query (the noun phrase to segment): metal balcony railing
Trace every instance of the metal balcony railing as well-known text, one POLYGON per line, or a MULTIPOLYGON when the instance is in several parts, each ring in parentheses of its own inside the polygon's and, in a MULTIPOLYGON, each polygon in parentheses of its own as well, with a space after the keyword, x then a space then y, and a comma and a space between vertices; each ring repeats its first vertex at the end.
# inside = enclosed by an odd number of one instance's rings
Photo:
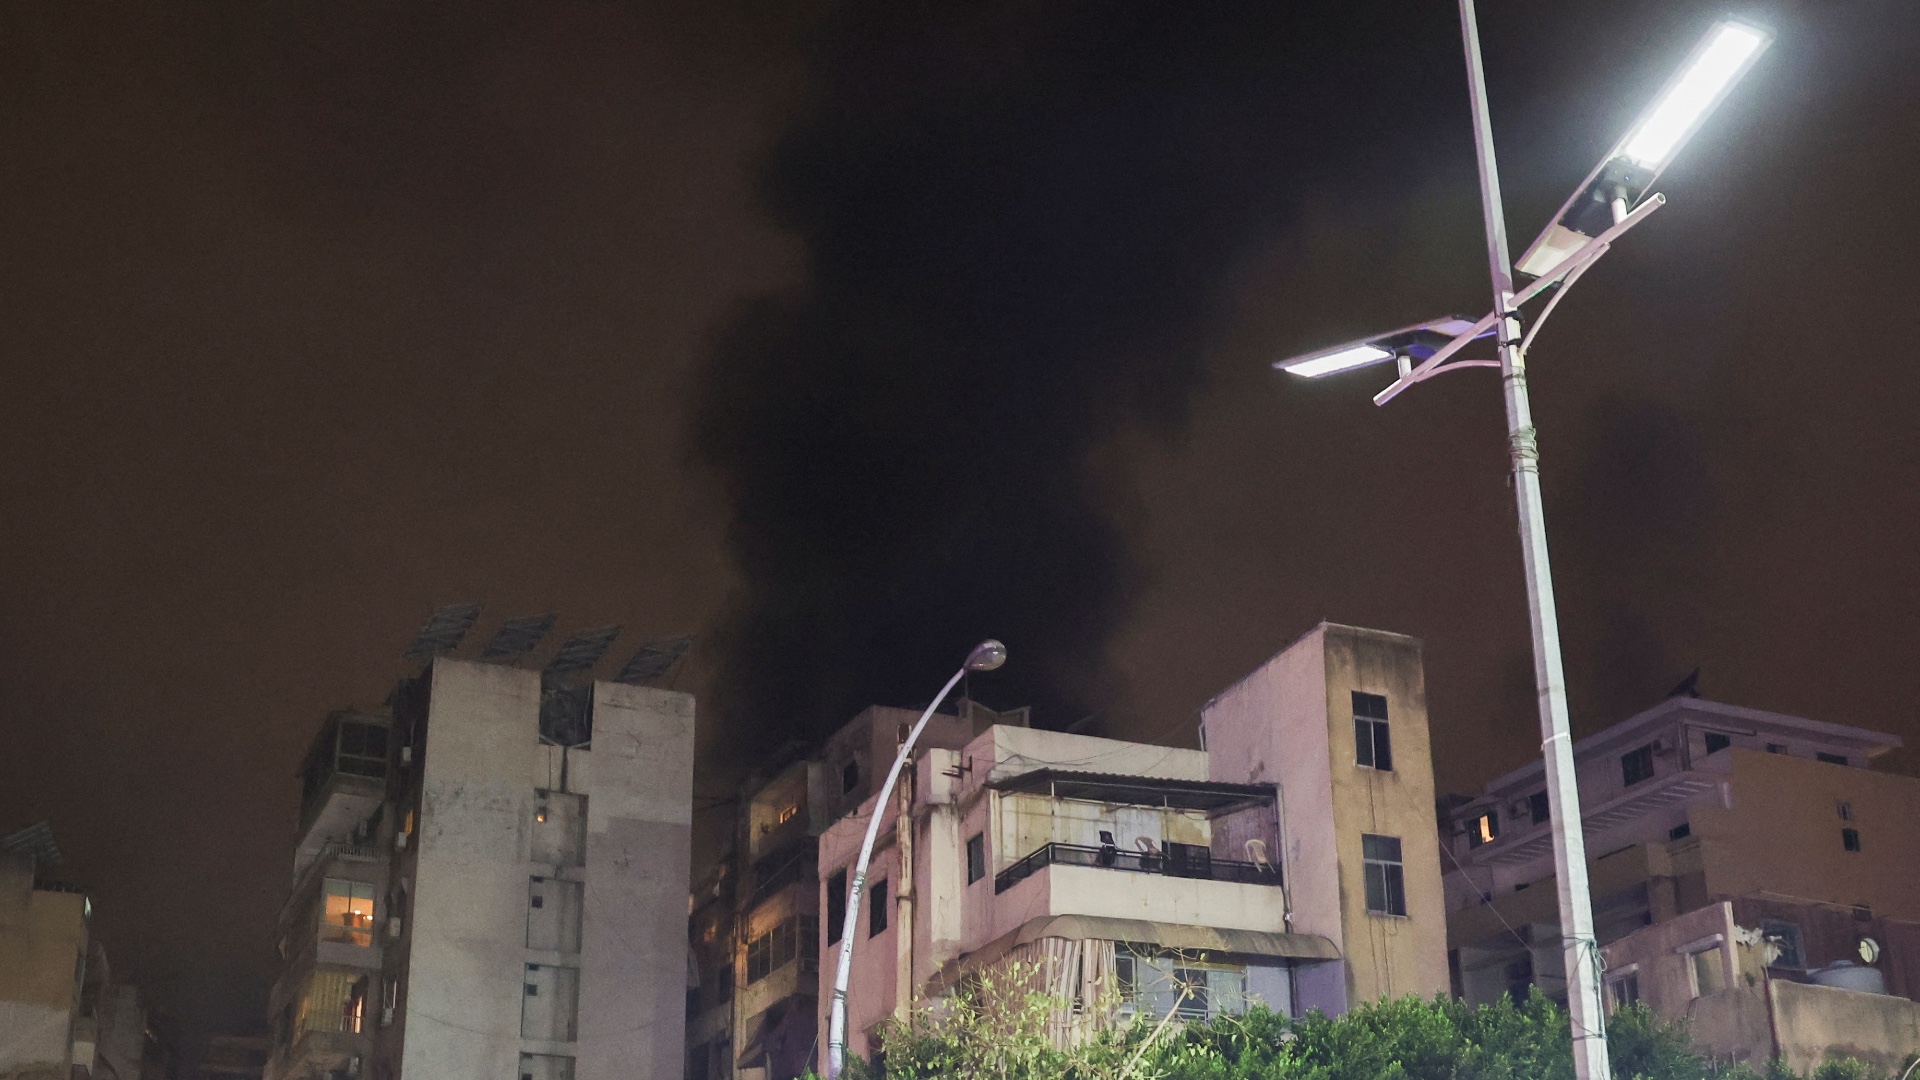
POLYGON ((1102 868, 1167 876, 1275 886, 1283 884, 1278 867, 1274 865, 1213 858, 1209 849, 1195 845, 1168 844, 1167 851, 1153 854, 1123 851, 1111 846, 1091 847, 1049 842, 995 876, 995 893, 1003 892, 1048 865, 1057 864, 1102 868))

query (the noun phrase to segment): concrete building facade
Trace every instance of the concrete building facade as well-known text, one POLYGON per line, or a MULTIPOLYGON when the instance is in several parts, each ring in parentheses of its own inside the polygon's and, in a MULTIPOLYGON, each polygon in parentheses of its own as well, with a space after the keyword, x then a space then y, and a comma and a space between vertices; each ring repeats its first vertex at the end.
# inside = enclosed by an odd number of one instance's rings
POLYGON ((148 1051, 146 1015, 137 987, 115 979, 104 947, 91 933, 92 902, 83 889, 52 877, 59 854, 44 823, 0 839, 0 1077, 16 1080, 138 1080, 148 1051))
MULTIPOLYGON (((1920 780, 1871 770, 1868 763, 1900 741, 1880 732, 1679 696, 1575 744, 1599 944, 1610 1006, 1641 1000, 1666 1017, 1691 1020, 1696 1043, 1722 1058, 1760 1061, 1779 1056, 1802 1071, 1842 1052, 1891 1068, 1920 1041, 1920 789, 1920 780)), ((1565 995, 1542 770, 1533 764, 1493 781, 1477 799, 1451 801, 1442 835, 1455 992, 1477 1002, 1538 986, 1552 997, 1565 995)))
POLYGON ((322 728, 307 763, 293 890, 281 920, 284 967, 271 998, 274 1048, 265 1071, 272 1080, 371 1077, 381 1080, 665 1078, 679 1074, 686 980, 685 905, 690 840, 693 703, 690 695, 612 682, 569 682, 510 665, 442 658, 399 685, 384 710, 336 713, 322 728))
POLYGON ((869 872, 850 979, 849 1051, 868 1055, 878 1027, 992 964, 1021 964, 1062 1004, 1053 1018, 1054 1036, 1063 1041, 1137 1012, 1195 1017, 1240 1012, 1256 1000, 1287 1014, 1316 1007, 1333 1013, 1377 996, 1442 992, 1448 984, 1438 854, 1425 844, 1435 818, 1418 642, 1396 635, 1323 623, 1203 709, 1203 751, 995 725, 960 748, 922 750, 889 806, 868 799, 822 834, 819 851, 820 967, 833 971, 850 872, 870 814, 882 814, 882 831, 869 872))
MULTIPOLYGON (((853 718, 811 754, 793 750, 754 773, 741 785, 732 848, 717 864, 693 898, 689 922, 690 968, 696 975, 687 995, 687 1080, 791 1080, 818 1064, 819 935, 818 839, 829 826, 869 797, 883 778, 907 729, 918 719, 918 711, 874 705, 853 718)), ((936 713, 921 738, 924 747, 958 748, 995 723, 1025 726, 1026 710, 998 713, 976 702, 961 699, 950 713, 936 713)))

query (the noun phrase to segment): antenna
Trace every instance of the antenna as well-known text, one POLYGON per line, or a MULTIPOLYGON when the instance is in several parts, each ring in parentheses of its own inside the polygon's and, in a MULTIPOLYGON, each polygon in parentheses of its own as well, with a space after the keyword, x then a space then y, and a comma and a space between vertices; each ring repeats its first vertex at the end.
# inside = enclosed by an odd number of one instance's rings
POLYGON ((425 659, 456 649, 477 620, 481 606, 471 603, 459 603, 444 606, 434 611, 417 634, 411 646, 403 656, 407 659, 425 659))
POLYGON ((694 641, 691 635, 684 635, 654 640, 643 644, 622 668, 613 681, 624 684, 639 685, 664 677, 685 655, 694 641))
POLYGON ((549 676, 564 676, 589 670, 600 661, 622 630, 621 625, 616 624, 578 632, 567 640, 546 666, 545 671, 549 676))
POLYGON ((482 660, 495 660, 520 656, 531 651, 554 626, 557 619, 556 613, 546 613, 539 615, 521 617, 508 620, 499 627, 486 645, 482 655, 482 660))

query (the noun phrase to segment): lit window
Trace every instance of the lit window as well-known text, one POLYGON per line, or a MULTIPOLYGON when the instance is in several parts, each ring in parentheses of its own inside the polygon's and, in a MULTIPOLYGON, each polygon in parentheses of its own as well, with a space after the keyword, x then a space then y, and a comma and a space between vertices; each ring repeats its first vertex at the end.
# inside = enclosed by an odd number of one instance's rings
POLYGON ((967 868, 967 880, 969 884, 979 881, 986 875, 986 860, 983 834, 976 833, 967 840, 966 848, 967 868))
POLYGON ((1621 756, 1620 761, 1624 786, 1629 787, 1654 778, 1654 747, 1649 743, 1621 756))
POLYGON ((1354 691, 1351 695, 1353 709, 1357 765, 1382 771, 1392 771, 1392 757, 1387 705, 1387 699, 1381 695, 1354 691))
POLYGON ((1470 848, 1474 848, 1491 842, 1498 837, 1499 833, 1497 812, 1490 810, 1466 822, 1466 830, 1470 848))
POLYGON ((778 816, 778 824, 784 824, 791 820, 797 815, 798 809, 798 805, 786 806, 781 810, 778 816))
POLYGON ((750 986, 797 959, 803 962, 803 970, 812 970, 817 959, 816 926, 812 916, 797 915, 784 920, 749 941, 747 953, 747 982, 750 986))
POLYGON ((1368 834, 1362 836, 1366 902, 1368 912, 1404 917, 1407 913, 1404 889, 1404 871, 1401 842, 1398 838, 1368 834))
POLYGON ((371 946, 374 902, 373 884, 327 878, 324 883, 322 918, 322 940, 361 946, 371 946))

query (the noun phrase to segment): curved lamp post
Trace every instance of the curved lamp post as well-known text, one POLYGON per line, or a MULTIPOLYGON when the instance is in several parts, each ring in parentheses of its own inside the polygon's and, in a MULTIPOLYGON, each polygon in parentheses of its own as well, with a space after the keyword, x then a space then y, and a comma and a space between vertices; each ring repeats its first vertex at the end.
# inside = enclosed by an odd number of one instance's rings
POLYGON ((947 682, 910 731, 900 748, 885 781, 877 794, 852 877, 841 936, 838 963, 830 1008, 827 1079, 834 1080, 842 1073, 845 1058, 847 1019, 847 999, 853 943, 870 860, 887 804, 919 736, 933 714, 963 677, 973 671, 991 671, 1003 665, 1007 655, 1005 646, 997 640, 987 639, 973 649, 962 666, 947 682))

